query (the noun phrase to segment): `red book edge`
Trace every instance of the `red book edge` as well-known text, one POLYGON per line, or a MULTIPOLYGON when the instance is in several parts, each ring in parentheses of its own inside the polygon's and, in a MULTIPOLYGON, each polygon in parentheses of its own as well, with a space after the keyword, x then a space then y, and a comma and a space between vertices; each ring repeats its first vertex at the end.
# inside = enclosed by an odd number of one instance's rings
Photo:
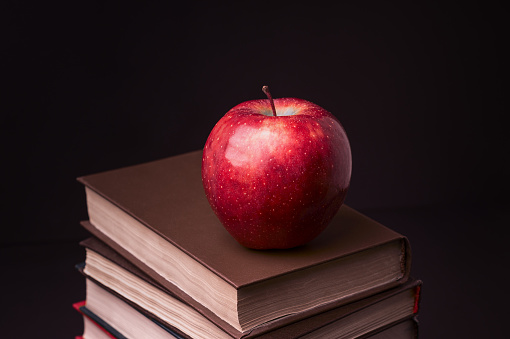
POLYGON ((417 285, 415 289, 415 301, 413 311, 414 314, 418 314, 420 306, 421 296, 421 285, 417 285))
MULTIPOLYGON (((99 328, 111 338, 114 339, 118 339, 114 336, 103 327, 87 315, 82 312, 81 307, 87 306, 86 305, 86 301, 81 301, 73 304, 72 305, 74 309, 75 309, 81 314, 85 317, 86 317, 91 321, 99 328)), ((75 339, 83 339, 83 336, 76 336, 75 339)))

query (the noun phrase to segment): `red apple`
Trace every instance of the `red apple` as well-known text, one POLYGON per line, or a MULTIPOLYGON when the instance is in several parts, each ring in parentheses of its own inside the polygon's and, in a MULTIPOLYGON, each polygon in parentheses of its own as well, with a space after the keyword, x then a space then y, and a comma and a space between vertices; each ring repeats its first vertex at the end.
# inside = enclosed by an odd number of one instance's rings
POLYGON ((345 199, 351 176, 351 151, 347 136, 340 122, 330 113, 318 105, 302 99, 292 98, 281 98, 273 100, 266 86, 263 87, 268 99, 248 101, 235 106, 219 120, 209 135, 203 151, 202 178, 207 198, 214 211, 225 228, 240 244, 252 249, 284 249, 303 245, 315 238, 325 229, 345 199))

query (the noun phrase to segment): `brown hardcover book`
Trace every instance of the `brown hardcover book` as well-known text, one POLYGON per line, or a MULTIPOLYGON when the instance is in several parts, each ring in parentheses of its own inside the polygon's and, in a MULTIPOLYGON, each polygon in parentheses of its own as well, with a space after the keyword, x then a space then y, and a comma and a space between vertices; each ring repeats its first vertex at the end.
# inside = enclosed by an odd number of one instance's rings
POLYGON ((81 243, 86 249, 86 264, 80 270, 87 278, 87 309, 95 314, 128 337, 132 337, 141 328, 152 333, 151 338, 164 338, 171 337, 168 333, 185 337, 202 338, 294 338, 298 337, 313 338, 333 337, 338 338, 355 338, 381 331, 403 321, 414 317, 418 312, 421 281, 413 279, 395 288, 337 308, 318 313, 305 315, 301 314, 290 315, 262 325, 244 333, 238 331, 212 314, 204 314, 186 304, 131 263, 96 238, 89 238, 81 243))
MULTIPOLYGON (((149 338, 153 339, 192 338, 185 334, 178 333, 157 320, 141 312, 123 299, 116 296, 90 280, 87 280, 87 292, 90 297, 87 301, 79 310, 83 315, 85 325, 84 338, 149 338)), ((383 325, 373 331, 372 329, 378 325, 371 323, 365 326, 359 321, 366 313, 370 313, 372 308, 379 308, 378 304, 354 311, 330 323, 305 329, 301 323, 291 324, 274 332, 260 335, 255 337, 262 339, 300 338, 317 339, 331 338, 340 339, 360 339, 364 338, 379 339, 416 339, 418 335, 418 324, 415 317, 409 317, 397 322, 387 325, 383 325)), ((194 333, 193 338, 221 338, 225 337, 202 329, 199 334, 194 333)), ((388 298, 395 303, 407 292, 405 291, 388 298)), ((383 307, 375 311, 381 314, 385 311, 383 307)), ((314 325, 318 325, 316 320, 314 325)))
POLYGON ((86 228, 161 284, 191 304, 200 304, 242 333, 272 320, 291 314, 319 309, 331 308, 396 286, 408 280, 411 259, 409 243, 405 237, 344 205, 323 233, 307 245, 289 250, 256 251, 242 247, 225 230, 208 204, 201 182, 201 150, 182 155, 78 178, 85 186, 90 223, 82 223, 86 228))

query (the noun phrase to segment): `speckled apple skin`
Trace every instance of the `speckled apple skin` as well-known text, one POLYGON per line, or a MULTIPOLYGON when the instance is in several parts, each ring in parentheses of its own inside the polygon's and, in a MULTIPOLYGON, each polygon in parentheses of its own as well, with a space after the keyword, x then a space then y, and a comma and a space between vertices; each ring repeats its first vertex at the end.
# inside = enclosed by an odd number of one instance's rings
POLYGON ((269 100, 255 100, 242 103, 231 109, 213 128, 203 149, 202 178, 207 198, 212 208, 228 232, 243 246, 254 249, 284 249, 304 245, 316 237, 325 229, 344 201, 350 183, 352 164, 350 145, 343 127, 333 115, 319 106, 305 100, 294 98, 282 98, 273 100, 278 116, 273 116, 269 100))

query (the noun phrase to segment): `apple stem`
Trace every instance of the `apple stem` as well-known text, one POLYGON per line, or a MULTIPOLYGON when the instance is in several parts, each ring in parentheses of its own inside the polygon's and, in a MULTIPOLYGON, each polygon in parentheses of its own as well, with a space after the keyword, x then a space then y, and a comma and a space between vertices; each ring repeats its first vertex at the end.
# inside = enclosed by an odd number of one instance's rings
POLYGON ((264 86, 263 85, 262 90, 266 95, 268 98, 270 102, 273 113, 273 116, 277 116, 275 107, 273 99, 269 90, 268 86, 264 86))

